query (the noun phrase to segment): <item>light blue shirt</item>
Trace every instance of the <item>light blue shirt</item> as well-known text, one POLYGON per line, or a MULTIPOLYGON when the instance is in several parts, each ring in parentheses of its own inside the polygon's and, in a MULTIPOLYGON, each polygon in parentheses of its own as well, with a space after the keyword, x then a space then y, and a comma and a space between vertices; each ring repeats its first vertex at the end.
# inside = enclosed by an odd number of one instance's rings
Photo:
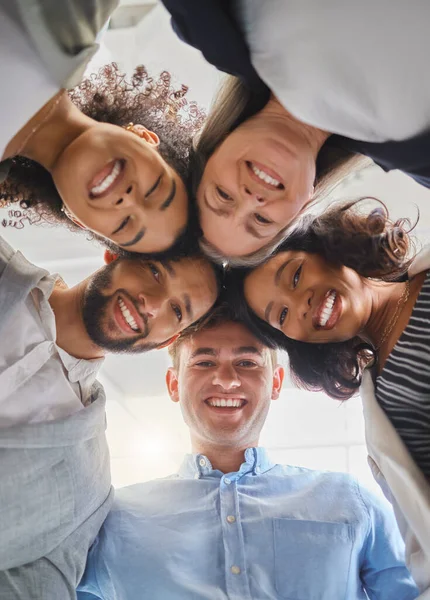
POLYGON ((418 592, 404 564, 404 549, 392 512, 348 475, 272 464, 263 448, 252 448, 245 451, 245 460, 238 472, 226 474, 214 469, 204 455, 187 455, 177 475, 118 490, 114 506, 90 552, 86 572, 80 586, 79 600, 269 600, 353 600, 357 599, 406 600, 417 598, 418 592))

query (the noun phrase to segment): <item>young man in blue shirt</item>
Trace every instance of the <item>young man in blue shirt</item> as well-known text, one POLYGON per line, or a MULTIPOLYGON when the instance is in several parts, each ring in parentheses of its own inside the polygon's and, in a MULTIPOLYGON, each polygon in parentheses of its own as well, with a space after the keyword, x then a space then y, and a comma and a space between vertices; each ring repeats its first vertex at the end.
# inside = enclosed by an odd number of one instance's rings
POLYGON ((276 353, 263 346, 241 323, 233 321, 227 311, 221 309, 205 327, 176 341, 170 351, 173 363, 166 378, 170 398, 180 405, 184 419, 189 428, 193 454, 186 455, 178 473, 169 477, 132 486, 118 490, 114 506, 90 552, 86 572, 78 592, 79 600, 137 600, 264 600, 284 598, 299 600, 413 599, 418 597, 418 592, 404 563, 404 549, 393 515, 383 504, 348 475, 274 464, 258 442, 270 405, 280 394, 284 373, 283 368, 277 364, 276 353))

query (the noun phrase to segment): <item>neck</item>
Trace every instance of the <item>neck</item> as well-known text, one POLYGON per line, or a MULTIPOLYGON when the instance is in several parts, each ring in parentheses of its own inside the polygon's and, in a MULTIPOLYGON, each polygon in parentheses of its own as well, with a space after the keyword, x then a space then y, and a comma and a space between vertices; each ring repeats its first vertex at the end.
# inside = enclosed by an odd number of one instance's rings
POLYGON ((266 117, 273 118, 277 120, 279 127, 285 129, 286 139, 290 139, 294 144, 294 137, 299 137, 305 140, 311 149, 315 159, 316 159, 321 148, 326 141, 332 134, 326 131, 302 122, 293 116, 278 100, 275 96, 271 97, 263 110, 266 117))
POLYGON ((197 439, 192 435, 192 449, 193 453, 203 454, 208 458, 212 465, 213 469, 221 471, 223 473, 228 473, 237 472, 244 461, 244 453, 247 448, 258 446, 258 439, 250 443, 238 446, 224 446, 197 439))
POLYGON ((54 312, 56 327, 56 342, 58 346, 76 358, 85 359, 94 359, 104 357, 104 351, 93 343, 89 337, 83 322, 82 313, 83 299, 88 280, 85 280, 74 287, 68 288, 58 282, 49 299, 50 305, 54 312))
POLYGON ((385 331, 387 326, 391 321, 405 290, 405 283, 401 283, 393 282, 394 283, 369 281, 368 283, 371 299, 370 309, 366 323, 360 335, 364 340, 371 343, 375 348, 379 348, 385 331))
POLYGON ((91 126, 93 120, 83 114, 72 102, 63 90, 53 98, 35 115, 23 127, 8 144, 2 159, 13 157, 18 154, 39 163, 50 172, 65 148, 91 126))

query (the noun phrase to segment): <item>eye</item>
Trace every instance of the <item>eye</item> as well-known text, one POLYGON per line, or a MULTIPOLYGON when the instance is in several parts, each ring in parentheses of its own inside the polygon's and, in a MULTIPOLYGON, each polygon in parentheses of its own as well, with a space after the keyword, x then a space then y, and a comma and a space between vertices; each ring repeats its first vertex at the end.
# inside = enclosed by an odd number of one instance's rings
POLYGON ((296 288, 299 282, 302 269, 302 264, 296 271, 293 278, 293 287, 296 288))
POLYGON ((286 317, 288 313, 288 309, 289 308, 285 307, 284 308, 281 312, 279 319, 279 323, 281 327, 282 327, 285 321, 286 317))
POLYGON ((201 361, 197 363, 196 362, 196 366, 202 367, 206 367, 207 368, 215 366, 215 363, 214 363, 210 361, 201 361))
POLYGON ((181 309, 178 305, 172 304, 171 307, 175 314, 179 323, 182 321, 182 313, 181 309))
POLYGON ((160 276, 160 272, 158 268, 156 267, 154 263, 149 263, 149 265, 148 265, 156 281, 159 282, 160 276))
POLYGON ((220 187, 216 186, 216 191, 219 196, 223 199, 227 201, 231 201, 233 200, 227 193, 223 191, 220 187))
POLYGON ((254 214, 256 215, 254 215, 257 222, 264 224, 269 224, 273 222, 267 219, 261 215, 257 213, 254 214))
POLYGON ((123 230, 126 227, 130 220, 130 216, 128 216, 122 221, 120 225, 113 233, 114 234, 116 234, 123 230))
POLYGON ((243 361, 239 361, 238 366, 247 368, 256 366, 256 363, 250 360, 241 360, 243 361))

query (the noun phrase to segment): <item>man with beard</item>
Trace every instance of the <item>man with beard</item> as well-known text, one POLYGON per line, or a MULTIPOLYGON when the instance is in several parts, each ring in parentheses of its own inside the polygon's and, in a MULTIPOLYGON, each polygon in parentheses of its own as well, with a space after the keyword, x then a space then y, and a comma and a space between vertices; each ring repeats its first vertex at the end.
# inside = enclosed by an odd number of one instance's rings
POLYGON ((257 442, 271 404, 280 394, 284 373, 274 352, 265 347, 239 322, 235 322, 225 309, 220 309, 196 332, 188 331, 169 348, 174 365, 167 372, 167 387, 172 400, 179 403, 190 434, 193 454, 186 455, 178 473, 170 477, 119 489, 113 507, 90 553, 85 575, 78 590, 78 600, 154 600, 277 600, 281 598, 335 600, 341 599, 411 600, 419 595, 404 562, 404 548, 392 514, 387 507, 346 474, 315 471, 272 463, 267 453, 257 442))
POLYGON ((108 451, 105 436, 105 395, 95 378, 106 351, 119 352, 141 352, 166 344, 182 330, 205 314, 215 302, 218 286, 215 271, 208 261, 197 256, 167 261, 147 261, 136 256, 117 259, 107 252, 108 265, 74 287, 68 288, 61 279, 33 265, 0 238, 0 532, 0 599, 5 600, 63 600, 76 597, 76 587, 82 575, 88 550, 109 510, 112 500, 108 451))

